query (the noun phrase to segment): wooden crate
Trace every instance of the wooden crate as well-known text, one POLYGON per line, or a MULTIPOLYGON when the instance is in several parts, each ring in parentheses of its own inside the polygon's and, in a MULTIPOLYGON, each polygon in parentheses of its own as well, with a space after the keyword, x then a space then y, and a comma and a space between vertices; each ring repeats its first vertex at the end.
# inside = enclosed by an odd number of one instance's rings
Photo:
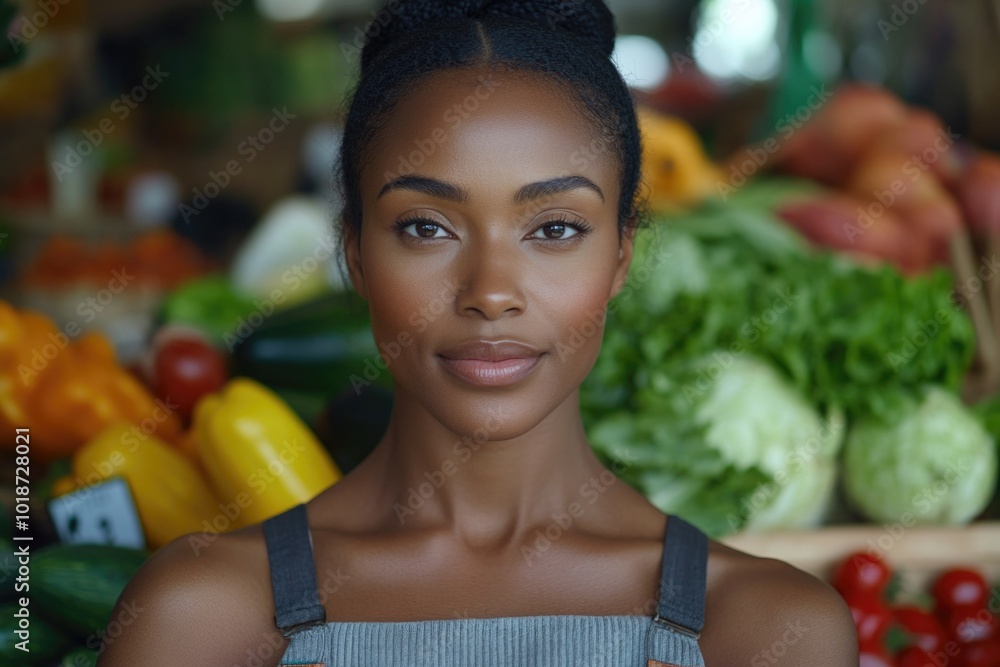
POLYGON ((1000 522, 990 521, 955 527, 904 527, 900 524, 843 526, 832 526, 809 531, 734 535, 721 540, 728 545, 754 555, 780 559, 829 582, 834 567, 848 555, 856 551, 871 551, 880 554, 901 576, 901 595, 909 598, 926 591, 936 574, 950 567, 967 566, 981 571, 991 584, 1000 584, 1000 522))

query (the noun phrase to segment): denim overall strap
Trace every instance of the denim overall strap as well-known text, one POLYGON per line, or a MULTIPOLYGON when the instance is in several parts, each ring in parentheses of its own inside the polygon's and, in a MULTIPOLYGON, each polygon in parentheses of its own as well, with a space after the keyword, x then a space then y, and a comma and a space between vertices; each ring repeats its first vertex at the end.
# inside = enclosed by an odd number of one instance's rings
POLYGON ((663 552, 659 598, 655 622, 664 623, 681 632, 698 637, 704 625, 707 560, 707 537, 701 531, 677 516, 669 516, 663 552))
POLYGON ((666 535, 664 539, 659 596, 656 614, 651 620, 647 636, 647 667, 704 667, 704 662, 698 642, 704 623, 708 537, 696 528, 677 516, 670 516, 667 521, 666 535))
POLYGON ((319 600, 311 537, 308 526, 305 504, 300 504, 262 522, 269 564, 275 608, 275 624, 287 637, 304 628, 326 623, 326 612, 319 600))

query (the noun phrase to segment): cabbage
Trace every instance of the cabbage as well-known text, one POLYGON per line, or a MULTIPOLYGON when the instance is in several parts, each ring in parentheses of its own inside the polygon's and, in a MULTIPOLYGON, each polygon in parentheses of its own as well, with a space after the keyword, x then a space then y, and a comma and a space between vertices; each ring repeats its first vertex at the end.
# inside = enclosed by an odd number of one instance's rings
POLYGON ((989 501, 996 482, 998 460, 994 442, 976 417, 954 394, 939 387, 932 386, 926 389, 922 399, 906 398, 906 406, 891 423, 871 418, 859 422, 851 428, 845 448, 844 467, 845 487, 849 500, 869 518, 882 522, 899 522, 906 526, 926 523, 945 524, 962 524, 976 517, 989 501))
POLYGON ((589 431, 592 446, 624 480, 636 486, 661 511, 680 515, 714 537, 741 530, 755 531, 816 526, 826 516, 834 493, 837 470, 836 458, 845 433, 843 416, 836 410, 825 420, 771 364, 750 355, 737 355, 719 351, 668 372, 657 368, 638 374, 636 395, 637 411, 617 411, 595 421, 589 431))

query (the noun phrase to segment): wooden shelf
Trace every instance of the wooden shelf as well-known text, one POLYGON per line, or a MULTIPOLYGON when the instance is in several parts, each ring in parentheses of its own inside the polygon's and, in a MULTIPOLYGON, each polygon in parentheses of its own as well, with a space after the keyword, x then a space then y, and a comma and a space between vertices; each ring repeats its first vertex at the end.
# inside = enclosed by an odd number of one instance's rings
POLYGON ((1000 580, 1000 522, 988 521, 953 527, 905 527, 901 524, 842 526, 832 526, 806 531, 735 535, 721 540, 728 545, 754 555, 782 560, 828 581, 834 567, 847 556, 856 551, 875 552, 881 555, 889 565, 901 573, 901 593, 910 596, 926 591, 930 581, 940 572, 950 567, 969 566, 982 572, 991 584, 1000 580))

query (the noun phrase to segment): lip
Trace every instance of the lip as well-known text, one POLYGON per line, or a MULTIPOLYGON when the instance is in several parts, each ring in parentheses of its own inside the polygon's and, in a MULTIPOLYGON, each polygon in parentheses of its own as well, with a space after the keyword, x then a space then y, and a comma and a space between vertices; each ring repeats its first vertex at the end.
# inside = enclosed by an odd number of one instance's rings
POLYGON ((515 341, 501 341, 476 340, 464 342, 440 352, 438 356, 447 370, 460 379, 473 385, 487 387, 507 386, 522 380, 536 368, 544 353, 531 345, 515 341))

